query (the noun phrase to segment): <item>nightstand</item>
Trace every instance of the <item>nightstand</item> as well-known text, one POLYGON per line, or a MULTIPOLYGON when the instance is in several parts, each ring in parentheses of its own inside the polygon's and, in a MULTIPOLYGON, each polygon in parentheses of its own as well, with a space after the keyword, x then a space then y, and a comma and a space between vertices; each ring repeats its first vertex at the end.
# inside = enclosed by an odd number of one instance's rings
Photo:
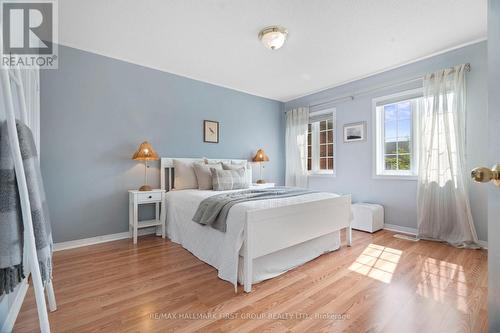
POLYGON ((149 191, 129 190, 129 229, 130 235, 133 239, 133 244, 137 243, 138 230, 142 228, 155 227, 161 226, 161 232, 162 238, 165 238, 165 190, 156 189, 149 191), (155 219, 152 220, 138 221, 138 209, 141 204, 155 204, 155 219))
POLYGON ((253 189, 257 189, 270 188, 275 187, 275 183, 265 183, 261 184, 254 183, 249 187, 253 189))

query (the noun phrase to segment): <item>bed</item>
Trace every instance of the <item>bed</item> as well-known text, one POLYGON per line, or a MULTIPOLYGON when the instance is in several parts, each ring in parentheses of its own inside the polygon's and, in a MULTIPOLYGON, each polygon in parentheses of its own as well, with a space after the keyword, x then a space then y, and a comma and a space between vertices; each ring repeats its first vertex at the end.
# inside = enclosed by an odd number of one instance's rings
MULTIPOLYGON (((315 258, 320 255, 340 248, 340 230, 346 229, 347 246, 351 246, 351 197, 329 193, 315 192, 299 196, 239 203, 230 209, 227 218, 227 229, 225 233, 207 226, 193 222, 192 218, 200 202, 204 199, 221 191, 189 189, 181 190, 173 190, 174 168, 173 158, 161 158, 161 186, 166 192, 166 231, 170 240, 180 244, 201 260, 216 268, 221 279, 231 282, 236 287, 238 282, 244 285, 244 292, 251 292, 252 284, 274 277, 315 258)), ((246 163, 246 160, 219 160, 208 161, 221 161, 246 163)), ((202 161, 199 159, 183 159, 176 160, 191 161, 202 161)))

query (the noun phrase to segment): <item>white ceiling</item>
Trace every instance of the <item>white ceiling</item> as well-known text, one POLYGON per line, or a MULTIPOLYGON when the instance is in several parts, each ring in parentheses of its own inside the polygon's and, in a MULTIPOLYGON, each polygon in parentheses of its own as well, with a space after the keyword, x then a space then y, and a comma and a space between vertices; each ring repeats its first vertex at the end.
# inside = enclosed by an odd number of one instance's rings
POLYGON ((451 48, 485 38, 487 0, 245 0, 144 0, 60 0, 59 5, 59 36, 61 44, 66 45, 257 95, 284 101, 400 65, 451 48), (256 37, 260 29, 270 25, 282 25, 289 29, 289 38, 282 49, 274 51, 266 49, 256 37))

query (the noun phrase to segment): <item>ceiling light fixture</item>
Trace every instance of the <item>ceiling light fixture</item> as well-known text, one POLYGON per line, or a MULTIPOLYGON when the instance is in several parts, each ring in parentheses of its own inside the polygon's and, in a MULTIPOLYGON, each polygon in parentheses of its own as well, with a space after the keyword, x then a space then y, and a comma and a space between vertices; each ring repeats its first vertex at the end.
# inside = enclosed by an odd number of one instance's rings
POLYGON ((268 48, 272 50, 276 50, 282 47, 287 38, 288 32, 285 28, 278 26, 273 26, 264 28, 260 31, 258 36, 262 43, 268 48))

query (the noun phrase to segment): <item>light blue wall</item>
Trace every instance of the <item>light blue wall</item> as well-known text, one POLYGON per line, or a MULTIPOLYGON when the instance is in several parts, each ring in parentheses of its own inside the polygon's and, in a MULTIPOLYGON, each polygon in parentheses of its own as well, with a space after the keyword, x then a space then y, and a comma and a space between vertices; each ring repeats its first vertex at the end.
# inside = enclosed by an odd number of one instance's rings
MULTIPOLYGON (((500 125, 500 0, 490 0, 488 11, 488 80, 489 88, 488 100, 489 144, 489 157, 487 166, 491 166, 500 162, 500 125)), ((500 188, 494 186, 490 184, 485 185, 489 192, 488 231, 490 238, 488 253, 488 270, 489 274, 488 279, 488 299, 489 305, 488 309, 489 327, 490 332, 500 332, 500 243, 495 241, 495 237, 500 235, 500 188)))
MULTIPOLYGON (((272 159, 265 171, 268 179, 283 184, 284 168, 284 124, 280 110, 309 104, 385 84, 402 80, 456 64, 470 62, 473 70, 468 74, 468 168, 488 163, 488 150, 483 143, 487 139, 487 129, 486 42, 482 42, 358 81, 282 104, 278 102, 253 96, 67 47, 61 47, 60 69, 42 71, 41 158, 53 223, 56 242, 127 231, 127 189, 139 187, 142 181, 142 166, 130 160, 130 156, 142 140, 150 140, 161 156, 190 157, 195 156, 249 158, 256 147, 264 147, 272 159), (221 122, 221 144, 207 144, 202 142, 202 119, 213 119, 221 122)), ((376 180, 372 178, 372 98, 416 87, 411 84, 360 97, 337 105, 337 178, 311 178, 310 183, 313 188, 340 193, 353 193, 353 200, 379 202, 386 206, 386 223, 416 228, 416 184, 412 181, 376 180), (343 144, 340 133, 343 124, 364 120, 368 121, 368 142, 343 144)), ((487 188, 473 183, 471 189, 471 204, 479 238, 487 241, 487 188)), ((153 183, 158 183, 159 173, 157 164, 150 172, 153 183)))
MULTIPOLYGON (((71 48, 61 46, 59 50, 59 69, 41 71, 41 165, 47 193, 55 243, 59 242, 128 231, 128 189, 138 188, 143 182, 143 165, 131 160, 132 155, 142 141, 149 140, 160 156, 168 157, 250 158, 257 148, 263 147, 271 159, 265 170, 266 179, 282 184, 284 180, 284 132, 282 103, 178 76, 71 48), (220 121, 220 144, 203 143, 202 126, 204 119, 220 121)), ((149 171, 151 182, 159 187, 159 163, 155 163, 149 171)))
MULTIPOLYGON (((412 228, 416 228, 416 182, 404 180, 378 180, 372 178, 372 152, 373 138, 372 99, 378 97, 418 87, 418 82, 406 85, 378 91, 374 93, 359 96, 352 101, 336 104, 337 111, 336 140, 337 138, 336 162, 337 174, 335 178, 311 177, 310 184, 312 188, 339 193, 352 193, 354 201, 364 201, 384 204, 386 215, 386 223, 412 228), (367 120, 368 140, 364 142, 346 144, 341 141, 343 124, 367 120)), ((488 124, 487 111, 487 67, 486 42, 482 42, 424 60, 341 86, 310 95, 285 103, 285 109, 314 104, 318 102, 386 85, 392 82, 400 82, 443 68, 467 62, 471 64, 472 70, 467 76, 468 104, 467 127, 467 163, 469 169, 488 162, 487 133, 488 124)), ((483 185, 472 184, 470 194, 472 211, 478 235, 481 240, 487 240, 487 190, 483 185)))

